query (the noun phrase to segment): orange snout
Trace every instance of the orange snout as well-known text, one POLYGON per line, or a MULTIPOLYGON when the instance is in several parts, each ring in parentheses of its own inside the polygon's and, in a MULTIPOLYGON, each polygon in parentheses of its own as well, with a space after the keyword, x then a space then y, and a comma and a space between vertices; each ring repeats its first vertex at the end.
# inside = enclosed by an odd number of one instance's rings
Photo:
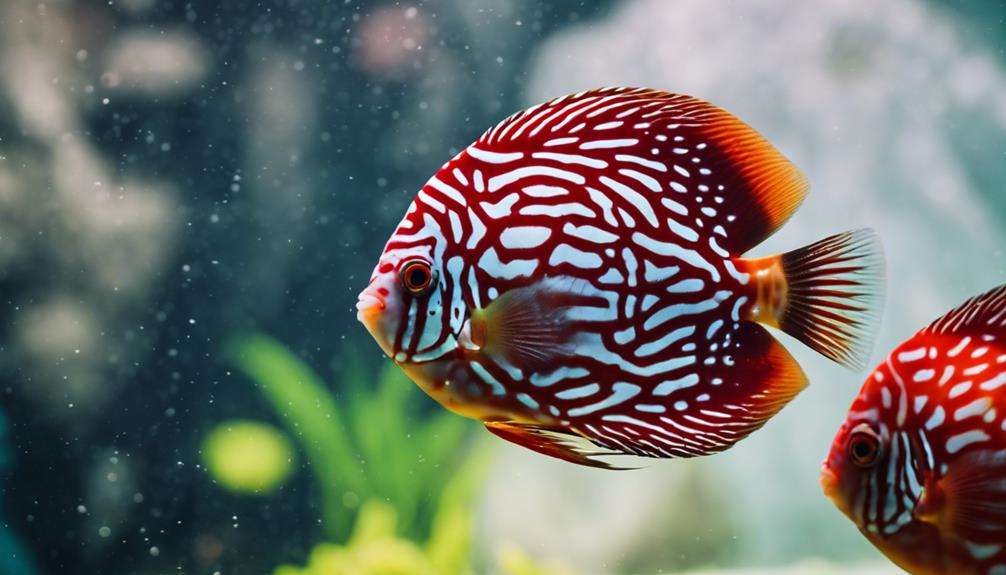
POLYGON ((838 503, 839 489, 839 477, 830 467, 827 462, 822 465, 820 479, 820 483, 823 491, 826 496, 837 504, 838 503))
POLYGON ((386 355, 393 357, 395 353, 387 336, 386 315, 387 304, 385 300, 375 289, 369 288, 360 293, 357 304, 357 318, 365 327, 379 345, 386 355))
POLYGON ((384 310, 386 306, 383 300, 375 294, 370 293, 369 289, 360 294, 356 305, 357 311, 357 319, 369 328, 371 324, 379 317, 384 310))

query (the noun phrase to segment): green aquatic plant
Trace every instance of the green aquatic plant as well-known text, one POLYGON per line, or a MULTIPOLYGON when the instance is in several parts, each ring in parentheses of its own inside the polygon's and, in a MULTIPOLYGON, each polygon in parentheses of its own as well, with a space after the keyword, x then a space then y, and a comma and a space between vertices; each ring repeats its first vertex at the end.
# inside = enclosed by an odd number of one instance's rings
MULTIPOLYGON (((276 340, 265 335, 255 334, 235 338, 225 347, 225 359, 255 383, 278 414, 290 434, 297 441, 314 476, 322 506, 322 521, 328 541, 345 542, 356 509, 362 501, 386 501, 395 512, 395 523, 399 534, 414 541, 427 539, 440 521, 462 521, 454 506, 467 507, 488 466, 484 447, 464 448, 473 425, 469 421, 449 413, 433 410, 429 416, 421 413, 430 400, 391 363, 380 373, 375 386, 359 362, 347 361, 335 386, 329 387, 315 371, 276 340)), ((434 540, 431 555, 453 557, 452 542, 434 540)))
MULTIPOLYGON (((278 566, 273 575, 467 575, 472 574, 474 497, 483 482, 489 462, 489 449, 479 442, 466 449, 473 422, 432 407, 429 400, 395 365, 388 364, 372 386, 361 364, 350 361, 343 367, 338 384, 331 389, 308 365, 271 337, 258 334, 234 338, 226 348, 226 360, 257 384, 300 447, 316 479, 322 506, 326 541, 314 546, 304 566, 278 566)), ((505 547, 498 556, 503 573, 510 575, 568 575, 566 570, 540 566, 514 547, 505 547)), ((277 441, 260 433, 263 443, 277 441)), ((240 439, 249 440, 247 428, 240 439)))
POLYGON ((345 545, 323 543, 315 547, 304 567, 280 566, 274 571, 274 575, 437 575, 440 571, 423 548, 415 543, 396 535, 396 512, 390 505, 375 500, 366 502, 361 508, 353 531, 345 545))
MULTIPOLYGON (((313 549, 305 566, 284 565, 277 568, 272 575, 469 575, 475 572, 470 562, 471 548, 471 515, 466 506, 459 506, 447 501, 437 515, 428 540, 421 544, 396 535, 396 511, 388 504, 373 499, 362 506, 352 533, 345 545, 322 543, 313 549)), ((573 575, 570 571, 554 565, 543 566, 537 563, 521 550, 513 545, 506 545, 498 553, 499 566, 505 575, 573 575)))
POLYGON ((201 451, 203 460, 209 472, 222 486, 239 493, 271 494, 283 485, 292 472, 296 458, 293 447, 285 434, 269 424, 246 420, 235 420, 219 424, 205 437, 201 451))
POLYGON ((508 575, 573 575, 573 572, 558 564, 554 563, 542 564, 533 559, 521 548, 513 544, 505 544, 499 549, 497 556, 502 572, 508 575))
POLYGON ((468 566, 470 547, 468 522, 439 522, 433 528, 429 540, 423 545, 397 535, 397 514, 392 506, 373 499, 362 506, 352 533, 345 545, 322 543, 314 548, 305 567, 281 566, 275 570, 274 575, 462 575, 472 572, 468 566))

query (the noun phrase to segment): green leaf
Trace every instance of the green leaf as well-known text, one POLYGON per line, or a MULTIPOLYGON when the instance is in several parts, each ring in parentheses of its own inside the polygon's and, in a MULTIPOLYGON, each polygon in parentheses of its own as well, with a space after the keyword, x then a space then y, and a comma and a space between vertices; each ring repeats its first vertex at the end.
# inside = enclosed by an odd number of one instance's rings
POLYGON ((453 460, 457 457, 468 435, 476 426, 473 422, 455 414, 447 412, 442 412, 429 418, 425 424, 415 432, 416 438, 414 448, 424 464, 420 468, 428 475, 449 475, 449 468, 453 460))
POLYGON ((462 573, 471 552, 471 539, 472 525, 471 510, 474 497, 478 489, 484 482, 491 458, 487 442, 479 442, 445 485, 432 523, 430 536, 426 548, 432 562, 444 573, 462 573))
POLYGON ((393 507, 377 500, 371 500, 364 503, 359 512, 354 530, 349 542, 350 547, 378 540, 394 538, 396 528, 396 513, 393 507))
MULTIPOLYGON (((489 461, 483 445, 465 451, 466 436, 476 425, 464 418, 439 409, 432 416, 416 418, 417 407, 428 400, 397 366, 388 363, 374 384, 360 362, 352 358, 340 365, 338 405, 335 394, 306 364, 274 340, 261 334, 236 338, 225 348, 227 359, 255 381, 300 443, 322 489, 323 516, 330 539, 346 541, 349 515, 342 502, 344 493, 353 492, 360 501, 380 502, 397 517, 398 531, 414 540, 429 536, 428 545, 442 572, 460 574, 470 552, 470 510, 474 492, 483 479, 489 461)), ((371 523, 372 509, 360 509, 359 518, 361 529, 371 523)), ((382 523, 384 531, 395 528, 395 521, 382 523)))
POLYGON ((382 443, 381 473, 386 480, 387 495, 401 511, 402 525, 411 530, 416 504, 417 487, 413 482, 415 467, 418 456, 416 452, 416 443, 411 434, 420 423, 412 421, 412 406, 409 402, 410 398, 416 398, 418 389, 401 371, 397 366, 390 364, 382 371, 379 383, 379 393, 376 403, 377 408, 374 417, 380 423, 382 443))
POLYGON ((302 361, 273 339, 264 335, 256 334, 235 338, 225 346, 224 357, 250 378, 255 381, 301 445, 307 455, 321 489, 325 525, 330 536, 336 537, 340 528, 346 525, 341 494, 346 491, 354 492, 361 500, 369 498, 370 490, 341 414, 331 394, 319 376, 302 361))
POLYGON ((450 574, 459 574, 465 571, 472 548, 472 536, 473 522, 470 510, 462 507, 452 507, 443 510, 433 518, 432 534, 426 546, 426 552, 431 562, 437 569, 439 573, 450 574))
POLYGON ((492 449, 488 439, 480 437, 459 466, 452 468, 450 472, 449 479, 442 487, 443 491, 439 503, 439 510, 441 511, 452 506, 465 507, 471 506, 474 498, 480 488, 485 482, 492 456, 492 449))

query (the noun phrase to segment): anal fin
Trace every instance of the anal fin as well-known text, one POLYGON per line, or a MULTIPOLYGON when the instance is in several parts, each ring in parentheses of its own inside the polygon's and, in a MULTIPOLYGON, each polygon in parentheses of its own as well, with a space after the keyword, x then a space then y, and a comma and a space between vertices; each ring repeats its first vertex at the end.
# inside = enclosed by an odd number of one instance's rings
MULTIPOLYGON (((799 365, 788 352, 764 327, 752 322, 743 322, 732 335, 732 344, 722 351, 721 361, 707 364, 702 362, 669 375, 668 380, 633 398, 644 409, 633 409, 625 403, 615 409, 596 413, 578 431, 593 442, 629 455, 660 458, 686 458, 709 455, 726 450, 761 427, 807 386, 807 379, 799 365), (692 378, 695 384, 679 385, 692 378)), ((669 348, 667 357, 673 357, 675 350, 669 348)))
POLYGON ((799 394, 808 384, 808 379, 800 366, 788 351, 767 329, 756 323, 748 322, 741 325, 735 336, 737 346, 732 349, 734 364, 719 371, 718 375, 724 382, 714 393, 717 403, 725 403, 743 407, 744 411, 734 412, 737 422, 748 422, 746 426, 740 425, 730 428, 738 441, 761 427, 799 394))
POLYGON ((491 422, 485 422, 485 427, 491 432, 501 438, 542 454, 580 465, 610 470, 631 469, 624 467, 617 467, 598 457, 620 455, 619 453, 606 450, 595 445, 590 440, 562 428, 512 422, 491 422))

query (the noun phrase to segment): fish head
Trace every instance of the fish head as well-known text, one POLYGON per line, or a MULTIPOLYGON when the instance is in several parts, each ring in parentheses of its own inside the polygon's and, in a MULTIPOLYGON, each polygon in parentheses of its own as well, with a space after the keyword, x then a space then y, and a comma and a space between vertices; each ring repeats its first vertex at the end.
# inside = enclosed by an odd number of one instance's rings
MULTIPOLYGON (((458 335, 468 315, 467 309, 455 283, 446 280, 443 258, 445 240, 434 222, 423 218, 414 205, 387 244, 373 272, 368 285, 358 296, 357 317, 385 353, 405 370, 413 379, 434 377, 424 372, 435 364, 449 360, 458 348, 458 335)), ((422 387, 424 382, 416 380, 422 387)))
POLYGON ((847 420, 837 434, 832 444, 830 452, 822 466, 820 482, 825 495, 845 514, 864 529, 866 517, 861 517, 856 511, 857 500, 873 475, 883 468, 884 450, 882 435, 874 422, 847 420))
POLYGON ((357 318, 365 327, 386 355, 393 359, 396 354, 395 340, 398 328, 403 322, 402 312, 405 307, 397 272, 398 264, 393 261, 386 261, 383 257, 372 275, 368 286, 359 294, 357 304, 357 318))
POLYGON ((889 433, 890 425, 876 416, 877 410, 860 395, 834 440, 829 454, 822 466, 820 480, 824 493, 876 548, 898 566, 911 573, 956 573, 964 571, 947 566, 944 544, 936 528, 926 522, 918 520, 913 513, 917 504, 917 495, 907 489, 908 475, 913 472, 912 453, 905 451, 906 441, 902 440, 900 431, 889 433))
POLYGON ((888 478, 889 458, 891 454, 889 426, 885 420, 886 411, 884 407, 891 401, 884 401, 873 384, 877 381, 871 377, 851 407, 845 420, 834 438, 828 455, 822 466, 820 480, 825 495, 865 533, 878 529, 877 521, 883 521, 883 510, 878 514, 874 508, 881 490, 886 498, 892 496, 888 478))

